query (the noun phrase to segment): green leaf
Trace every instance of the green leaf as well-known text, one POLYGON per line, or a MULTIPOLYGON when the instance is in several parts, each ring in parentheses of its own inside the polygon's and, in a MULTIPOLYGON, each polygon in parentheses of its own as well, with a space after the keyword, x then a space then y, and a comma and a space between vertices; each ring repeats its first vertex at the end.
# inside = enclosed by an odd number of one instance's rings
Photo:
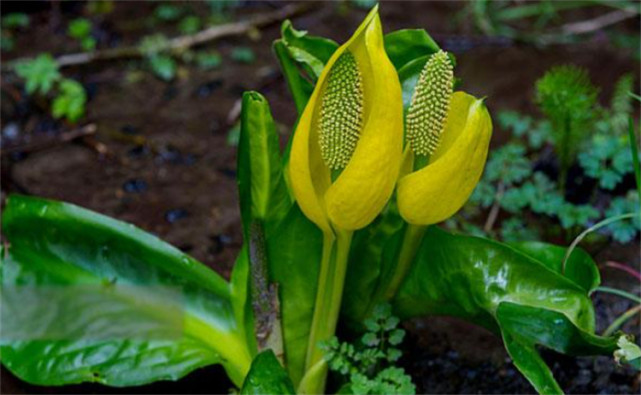
POLYGON ((391 61, 397 70, 399 71, 405 66, 416 59, 425 57, 439 51, 439 46, 424 29, 403 29, 389 33, 384 36, 384 43, 385 49, 391 61))
POLYGON ((15 41, 12 36, 11 36, 3 31, 1 32, 0 33, 0 49, 3 51, 12 51, 15 47, 15 41))
POLYGON ((267 242, 267 247, 270 281, 277 284, 280 297, 285 355, 289 374, 296 387, 299 383, 304 372, 308 342, 313 314, 319 274, 322 246, 322 232, 310 221, 306 218, 297 205, 294 205, 275 231, 268 235, 267 242))
POLYGON ((256 92, 246 92, 243 96, 241 115, 241 127, 238 152, 238 182, 242 222, 246 235, 251 223, 255 221, 260 221, 265 223, 267 233, 286 215, 292 203, 283 176, 283 169, 280 151, 279 137, 270 111, 269 104, 263 96, 256 92))
POLYGON ((454 235, 431 226, 426 233, 412 268, 393 301, 396 314, 403 318, 421 315, 452 315, 468 320, 503 335, 508 349, 520 369, 539 391, 557 392, 548 376, 549 372, 538 358, 533 345, 540 345, 573 355, 612 354, 617 337, 599 337, 594 334, 594 311, 588 293, 598 282, 598 273, 592 261, 579 253, 567 267, 565 276, 560 273, 558 266, 560 251, 558 247, 521 243, 517 247, 533 254, 536 259, 503 244, 482 238, 454 235))
POLYGON ((612 354, 616 349, 619 336, 607 337, 598 336, 572 322, 568 316, 567 311, 555 311, 551 309, 530 306, 508 302, 502 302, 499 306, 496 314, 500 323, 502 330, 511 332, 515 335, 533 344, 540 344, 566 354, 578 356, 585 355, 612 354))
POLYGON ((240 393, 244 395, 249 395, 254 394, 258 395, 275 394, 295 394, 294 388, 292 382, 284 368, 279 363, 272 350, 266 350, 257 355, 252 363, 251 368, 242 386, 240 393))
POLYGON ((156 76, 165 81, 169 81, 173 79, 175 75, 176 71, 176 64, 173 58, 169 56, 161 55, 156 55, 148 59, 152 71, 156 76))
POLYGON ((541 394, 563 394, 562 390, 554 378, 549 368, 545 363, 533 345, 516 340, 510 331, 503 334, 503 341, 506 348, 515 365, 530 381, 535 389, 541 394))
POLYGON ((71 122, 74 122, 81 118, 84 114, 87 97, 83 86, 77 81, 70 79, 65 79, 59 84, 60 92, 54 100, 52 104, 52 115, 56 118, 65 118, 71 122))
MULTIPOLYGON (((589 254, 582 249, 576 248, 567 261, 564 275, 582 288, 589 294, 600 284, 601 280, 599 271, 596 264, 589 254)), ((517 242, 506 243, 511 247, 536 260, 557 273, 562 274, 563 261, 567 250, 566 246, 558 246, 547 243, 535 241, 521 241, 517 242)))
POLYGON ((286 20, 281 27, 282 42, 293 60, 301 67, 308 72, 309 77, 314 81, 319 77, 325 64, 338 47, 338 44, 329 39, 308 35, 306 31, 295 30, 290 21, 286 20))
POLYGON ((90 21, 84 18, 79 18, 70 22, 67 31, 67 33, 70 37, 78 39, 82 39, 89 36, 91 33, 92 26, 90 21))
POLYGON ((487 163, 483 177, 484 181, 491 182, 501 182, 507 185, 515 184, 521 182, 532 174, 532 169, 533 165, 526 155, 526 150, 524 146, 518 143, 508 143, 493 151, 491 157, 487 163))
POLYGON ((402 341, 405 335, 405 334, 404 330, 400 329, 395 329, 390 333, 389 337, 389 341, 391 345, 399 345, 402 341))
POLYGON ((361 340, 364 345, 369 346, 374 346, 378 345, 380 341, 378 338, 376 333, 366 333, 362 338, 361 340))
POLYGON ((186 34, 193 34, 199 31, 201 27, 201 20, 196 16, 193 15, 184 17, 179 23, 178 29, 181 33, 186 34))
POLYGON ((253 355, 257 352, 257 348, 256 337, 254 329, 254 317, 252 309, 252 302, 250 284, 251 269, 247 244, 245 244, 237 256, 236 261, 233 267, 229 286, 231 297, 231 303, 238 329, 238 334, 244 334, 247 346, 253 355))
POLYGON ((273 49, 279 61, 281 68, 289 89, 293 97, 297 112, 300 115, 303 111, 308 100, 313 90, 313 84, 300 74, 295 62, 292 58, 286 45, 281 38, 273 42, 273 49))
POLYGON ((58 65, 54 58, 49 53, 44 53, 35 58, 23 61, 16 66, 16 72, 21 78, 25 79, 25 86, 28 94, 32 94, 38 91, 43 95, 48 93, 52 88, 54 83, 58 81, 62 78, 58 70, 58 65))
POLYGON ((162 4, 157 7, 154 11, 154 16, 159 19, 163 21, 174 21, 178 19, 184 12, 184 8, 176 5, 170 4, 162 4))
POLYGON ((638 195, 633 192, 635 191, 629 191, 625 197, 617 197, 611 200, 610 205, 605 212, 605 217, 610 218, 632 212, 637 213, 632 220, 616 221, 608 224, 606 228, 615 240, 621 243, 625 243, 630 242, 641 228, 641 213, 639 213, 639 200, 638 195))
POLYGON ((222 58, 219 53, 215 52, 198 52, 195 59, 198 66, 203 69, 207 70, 217 68, 222 64, 222 58))
POLYGON ((1 18, 1 24, 3 29, 13 29, 19 27, 26 27, 30 24, 30 19, 28 15, 23 13, 10 13, 6 15, 1 18))
POLYGON ((313 89, 313 85, 320 74, 324 66, 339 45, 333 41, 325 38, 308 35, 307 32, 295 30, 290 21, 286 20, 281 27, 281 39, 274 41, 273 49, 277 57, 291 93, 294 99, 298 114, 301 114, 313 89))
POLYGON ((231 53, 231 59, 239 63, 252 64, 255 60, 255 53, 251 48, 247 47, 235 47, 231 53))
POLYGON ((83 50, 88 51, 94 50, 96 45, 96 41, 94 38, 90 37, 86 37, 81 40, 81 45, 83 49, 83 50))
POLYGON ((540 238, 537 228, 529 225, 523 221, 521 217, 512 217, 501 222, 501 231, 500 229, 501 239, 505 242, 510 242, 528 240, 535 240, 540 238))
POLYGON ((136 227, 69 204, 22 196, 10 196, 2 218, 3 232, 9 244, 2 253, 2 363, 17 376, 30 383, 41 385, 58 385, 85 382, 96 382, 113 386, 139 385, 159 380, 176 380, 197 368, 221 362, 231 378, 238 386, 249 369, 252 356, 234 318, 232 297, 228 285, 220 276, 192 258, 136 227))

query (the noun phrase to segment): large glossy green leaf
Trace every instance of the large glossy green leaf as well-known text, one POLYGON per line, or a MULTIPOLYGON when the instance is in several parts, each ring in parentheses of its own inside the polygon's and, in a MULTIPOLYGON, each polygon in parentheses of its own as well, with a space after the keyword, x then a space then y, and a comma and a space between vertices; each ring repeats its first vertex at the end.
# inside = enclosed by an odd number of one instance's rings
POLYGON ((281 366, 273 351, 268 349, 262 352, 255 357, 250 370, 245 380, 240 393, 244 395, 262 395, 295 394, 292 382, 288 375, 286 370, 281 366))
POLYGON ((9 243, 2 253, 2 318, 1 361, 8 369, 27 382, 43 385, 59 385, 89 381, 115 386, 137 385, 159 380, 176 380, 196 368, 221 362, 233 381, 239 385, 249 369, 252 356, 236 320, 229 286, 220 276, 189 256, 133 226, 69 204, 22 196, 10 196, 3 214, 3 232, 9 243))
POLYGON ((547 267, 558 273, 563 273, 565 277, 573 281, 589 293, 593 291, 600 283, 600 274, 596 264, 589 254, 580 248, 576 248, 570 256, 564 272, 562 268, 567 248, 536 241, 521 241, 506 243, 511 247, 518 250, 542 263, 547 267))
POLYGON ((279 227, 267 238, 267 251, 270 280, 278 285, 280 299, 281 315, 284 342, 286 367, 294 383, 297 387, 304 373, 307 346, 312 320, 317 287, 322 246, 322 232, 311 222, 306 218, 297 205, 294 205, 279 227))
POLYGON ((586 269, 591 261, 573 259, 568 261, 565 276, 560 273, 558 267, 550 263, 549 256, 558 255, 558 247, 548 246, 550 252, 545 252, 545 245, 521 245, 521 251, 532 251, 538 259, 504 244, 481 238, 450 234, 436 227, 430 227, 427 231, 412 267, 393 302, 395 313, 404 318, 425 315, 448 315, 460 317, 502 334, 508 351, 519 368, 540 393, 560 391, 550 372, 537 354, 535 346, 540 345, 568 354, 577 355, 613 354, 618 336, 602 337, 594 335, 594 312, 587 288, 598 282, 598 272, 586 269), (578 276, 569 274, 585 270, 589 274, 578 276))

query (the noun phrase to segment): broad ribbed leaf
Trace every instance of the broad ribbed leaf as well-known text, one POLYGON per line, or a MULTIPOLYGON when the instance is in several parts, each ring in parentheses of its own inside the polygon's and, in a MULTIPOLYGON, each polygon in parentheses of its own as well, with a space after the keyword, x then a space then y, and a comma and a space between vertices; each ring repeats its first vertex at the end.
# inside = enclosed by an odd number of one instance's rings
POLYGON ((426 315, 446 315, 457 316, 502 334, 508 351, 521 371, 541 393, 559 392, 558 386, 536 352, 535 345, 541 345, 570 355, 611 355, 615 349, 618 336, 601 337, 594 334, 594 311, 587 289, 598 282, 598 272, 589 268, 590 260, 570 259, 565 273, 576 273, 584 269, 586 274, 563 276, 551 258, 559 255, 559 247, 540 245, 521 245, 522 250, 533 251, 538 260, 506 245, 482 238, 450 234, 436 227, 430 227, 427 231, 412 267, 393 302, 395 313, 404 318, 426 315))
POLYGON ((164 379, 176 380, 196 368, 221 362, 235 383, 240 384, 250 366, 251 356, 243 334, 236 322, 228 284, 217 274, 187 255, 133 226, 69 204, 21 196, 11 196, 3 213, 3 232, 9 243, 2 253, 2 323, 1 356, 3 364, 22 380, 39 385, 60 385, 89 381, 114 386, 138 385, 164 379))

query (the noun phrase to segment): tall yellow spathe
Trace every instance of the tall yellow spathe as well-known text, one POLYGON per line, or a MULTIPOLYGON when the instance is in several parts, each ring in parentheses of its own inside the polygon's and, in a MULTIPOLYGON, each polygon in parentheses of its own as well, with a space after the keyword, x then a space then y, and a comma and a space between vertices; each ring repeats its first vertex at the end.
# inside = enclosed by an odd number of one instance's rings
POLYGON ((365 227, 380 213, 393 192, 402 160, 403 132, 403 116, 401 88, 397 74, 384 49, 382 29, 376 6, 358 28, 350 40, 336 50, 326 65, 301 116, 293 139, 288 170, 293 194, 305 215, 325 232, 332 232, 334 228, 350 231, 365 227), (341 89, 346 89, 344 109, 341 104, 341 89), (340 76, 335 73, 349 73, 351 67, 354 75, 340 76))
POLYGON ((492 131, 492 124, 490 116, 482 100, 463 92, 457 92, 452 95, 445 127, 440 137, 440 143, 426 166, 416 171, 412 171, 414 156, 408 144, 402 172, 397 188, 398 207, 401 215, 408 223, 416 225, 426 225, 438 223, 454 215, 468 199, 481 177, 486 160, 492 131))

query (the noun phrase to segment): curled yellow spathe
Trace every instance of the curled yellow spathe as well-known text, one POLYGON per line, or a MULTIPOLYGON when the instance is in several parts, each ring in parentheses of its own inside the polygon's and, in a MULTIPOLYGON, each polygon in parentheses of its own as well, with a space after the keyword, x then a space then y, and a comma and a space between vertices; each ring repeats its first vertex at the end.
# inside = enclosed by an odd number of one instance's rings
POLYGON ((288 167, 290 182, 294 196, 305 215, 327 233, 335 227, 344 230, 356 230, 369 224, 381 211, 393 192, 402 158, 403 130, 401 86, 395 70, 384 49, 382 29, 376 6, 359 27, 349 41, 337 49, 326 65, 300 118, 293 139, 288 167), (337 61, 347 50, 352 55, 358 68, 362 91, 362 124, 357 143, 349 159, 336 179, 332 182, 331 171, 322 158, 319 137, 320 112, 329 74, 337 61))
POLYGON ((440 144, 427 165, 419 170, 412 172, 413 153, 407 148, 402 172, 397 188, 398 207, 401 215, 409 224, 426 225, 438 223, 454 215, 468 199, 480 178, 486 161, 492 130, 491 118, 483 101, 463 92, 455 92, 451 98, 450 107, 440 144))

